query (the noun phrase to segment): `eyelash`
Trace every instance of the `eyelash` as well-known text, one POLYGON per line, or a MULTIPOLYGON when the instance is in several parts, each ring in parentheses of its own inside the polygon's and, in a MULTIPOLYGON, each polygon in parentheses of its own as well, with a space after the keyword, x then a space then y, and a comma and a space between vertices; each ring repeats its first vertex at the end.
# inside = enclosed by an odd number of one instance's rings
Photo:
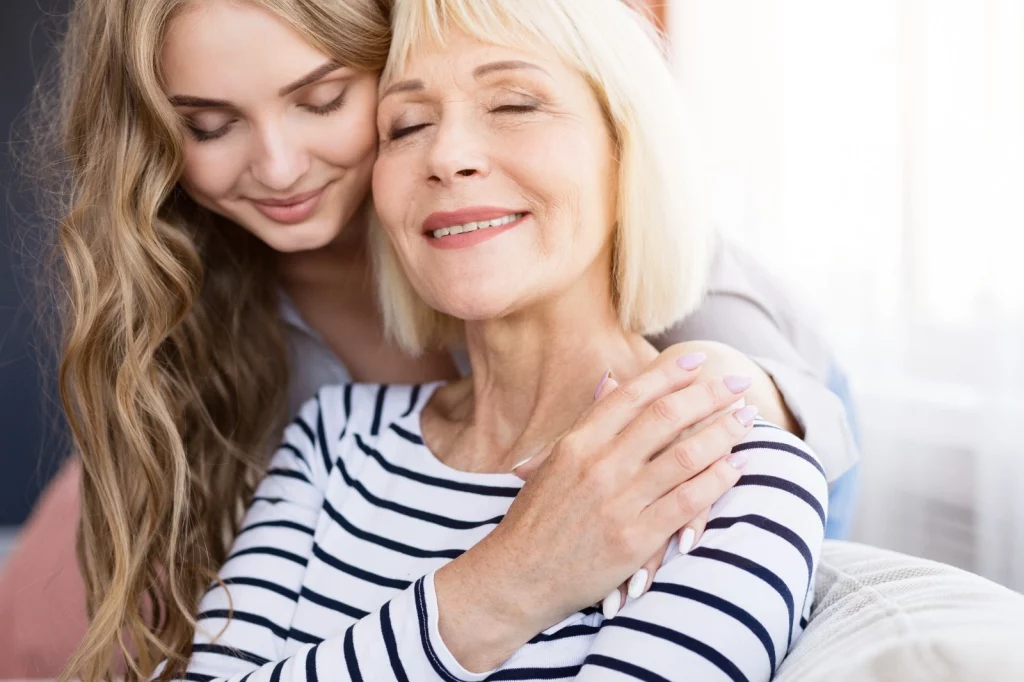
MULTIPOLYGON (((529 105, 503 105, 490 110, 490 113, 529 113, 535 111, 539 106, 530 103, 529 105)), ((420 124, 403 128, 392 129, 390 136, 390 140, 396 140, 407 136, 427 127, 430 124, 420 124)))
MULTIPOLYGON (((347 91, 347 87, 333 100, 325 105, 319 106, 302 105, 304 109, 315 115, 322 116, 326 116, 340 109, 345 102, 347 91)), ((194 139, 198 142, 207 142, 221 137, 227 134, 231 126, 236 121, 232 120, 215 131, 204 131, 188 123, 188 127, 194 139)))

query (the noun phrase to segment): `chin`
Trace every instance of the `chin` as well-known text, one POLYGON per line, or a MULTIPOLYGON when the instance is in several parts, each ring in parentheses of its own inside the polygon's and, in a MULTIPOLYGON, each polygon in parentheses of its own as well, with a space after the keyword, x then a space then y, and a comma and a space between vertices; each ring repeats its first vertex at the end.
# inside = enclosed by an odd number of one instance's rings
POLYGON ((341 227, 338 221, 332 223, 321 220, 292 225, 284 225, 275 223, 264 225, 258 230, 251 230, 270 247, 276 251, 284 253, 292 253, 317 250, 326 247, 336 239, 341 232, 341 227))

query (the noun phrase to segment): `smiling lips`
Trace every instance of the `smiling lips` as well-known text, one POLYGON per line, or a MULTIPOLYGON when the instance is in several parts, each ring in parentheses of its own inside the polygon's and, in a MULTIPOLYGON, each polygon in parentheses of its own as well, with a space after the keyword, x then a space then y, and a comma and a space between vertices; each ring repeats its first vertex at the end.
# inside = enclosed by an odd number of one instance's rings
POLYGON ((286 224, 298 224, 308 219, 317 208, 327 186, 317 190, 282 199, 251 199, 255 208, 268 218, 276 222, 286 224))
POLYGON ((520 224, 530 214, 497 207, 474 207, 452 212, 440 212, 432 214, 423 222, 423 233, 432 247, 443 249, 457 249, 469 247, 490 239, 520 224))

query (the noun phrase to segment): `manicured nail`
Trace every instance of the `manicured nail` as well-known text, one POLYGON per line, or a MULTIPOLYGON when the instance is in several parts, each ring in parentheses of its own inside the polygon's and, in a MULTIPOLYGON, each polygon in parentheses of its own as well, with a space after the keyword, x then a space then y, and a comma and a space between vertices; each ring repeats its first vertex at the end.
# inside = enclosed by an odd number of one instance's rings
POLYGON ((680 536, 678 550, 680 554, 685 555, 692 549, 695 538, 695 531, 691 528, 685 528, 680 536))
POLYGON ((749 454, 745 451, 739 451, 741 452, 736 452, 727 457, 728 463, 736 469, 741 471, 746 466, 749 460, 749 454))
POLYGON ((689 371, 696 369, 704 363, 707 358, 706 354, 697 352, 699 353, 691 353, 683 356, 677 360, 677 364, 683 369, 689 371))
POLYGON ((615 617, 620 609, 621 597, 618 589, 617 588, 604 598, 602 605, 602 611, 605 619, 609 620, 615 617))
POLYGON ((611 370, 608 370, 603 376, 595 392, 594 397, 595 402, 598 399, 605 384, 611 376, 611 370))
POLYGON ((649 572, 646 568, 641 568, 633 575, 628 584, 627 593, 630 598, 635 599, 639 598, 643 593, 646 586, 649 572))
POLYGON ((749 405, 742 408, 733 413, 736 419, 744 426, 749 426, 755 419, 758 413, 758 408, 753 405, 749 405))
POLYGON ((532 456, 525 459, 524 459, 516 464, 512 467, 512 471, 514 471, 521 466, 532 460, 532 456))
POLYGON ((724 383, 731 392, 735 394, 741 393, 749 388, 752 384, 752 380, 750 377, 742 376, 728 376, 724 378, 724 383))

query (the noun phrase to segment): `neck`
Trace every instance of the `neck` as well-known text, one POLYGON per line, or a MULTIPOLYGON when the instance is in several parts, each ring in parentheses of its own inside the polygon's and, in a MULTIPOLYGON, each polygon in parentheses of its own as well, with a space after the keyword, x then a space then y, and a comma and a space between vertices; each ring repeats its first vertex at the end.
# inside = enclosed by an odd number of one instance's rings
POLYGON ((466 323, 467 348, 473 369, 471 380, 461 387, 453 386, 447 400, 442 397, 440 409, 446 421, 455 422, 456 440, 439 444, 452 452, 451 465, 478 471, 506 471, 564 433, 594 400, 595 391, 604 374, 610 370, 618 380, 638 374, 658 353, 641 335, 623 331, 612 303, 606 269, 598 269, 598 277, 585 277, 557 299, 502 319, 466 323))
POLYGON ((371 283, 370 262, 368 247, 368 236, 371 203, 367 200, 344 226, 336 238, 324 247, 308 251, 278 254, 278 269, 282 284, 289 293, 298 289, 329 288, 334 296, 343 296, 349 291, 360 297, 365 297, 367 283, 371 283))

